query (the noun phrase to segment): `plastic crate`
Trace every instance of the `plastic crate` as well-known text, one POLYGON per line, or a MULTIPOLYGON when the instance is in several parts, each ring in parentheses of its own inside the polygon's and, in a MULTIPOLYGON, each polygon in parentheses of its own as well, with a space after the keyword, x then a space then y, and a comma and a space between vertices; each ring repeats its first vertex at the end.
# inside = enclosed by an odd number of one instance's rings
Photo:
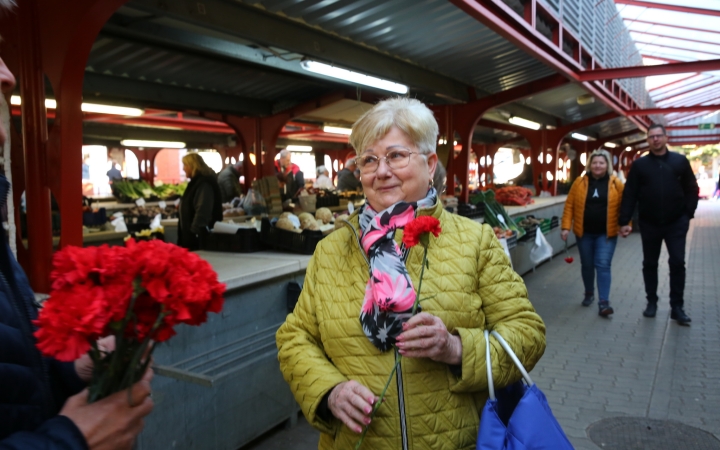
POLYGON ((516 247, 517 245, 518 240, 517 236, 517 232, 513 231, 513 235, 509 237, 506 237, 506 241, 508 249, 512 249, 516 247))
POLYGON ((558 216, 553 216, 551 219, 551 223, 550 228, 553 229, 559 227, 560 222, 558 216))
POLYGON ((332 207, 340 205, 340 201, 339 197, 335 194, 328 193, 317 197, 316 204, 316 208, 327 207, 332 207))
POLYGON ((244 253, 256 252, 263 249, 260 238, 260 234, 256 229, 252 228, 245 229, 241 228, 235 234, 209 233, 203 236, 200 240, 200 250, 223 252, 244 253))
POLYGON ((324 236, 321 231, 304 230, 300 233, 281 229, 273 226, 267 218, 262 218, 261 239, 268 246, 297 253, 309 255, 313 254, 318 243, 324 236))
POLYGON ((538 225, 534 225, 530 227, 522 228, 525 230, 525 234, 521 237, 516 240, 519 242, 524 242, 534 240, 536 236, 537 231, 539 227, 538 225))
POLYGON ((151 220, 148 218, 144 219, 141 219, 133 221, 133 219, 126 219, 126 226, 129 233, 135 233, 146 229, 150 229, 151 220))
POLYGON ((107 222, 107 216, 105 208, 101 208, 96 212, 91 211, 87 212, 83 212, 83 225, 89 227, 101 226, 107 222))
POLYGON ((471 218, 478 218, 484 216, 484 211, 485 207, 484 203, 480 203, 476 205, 461 203, 457 207, 457 214, 464 217, 471 218))

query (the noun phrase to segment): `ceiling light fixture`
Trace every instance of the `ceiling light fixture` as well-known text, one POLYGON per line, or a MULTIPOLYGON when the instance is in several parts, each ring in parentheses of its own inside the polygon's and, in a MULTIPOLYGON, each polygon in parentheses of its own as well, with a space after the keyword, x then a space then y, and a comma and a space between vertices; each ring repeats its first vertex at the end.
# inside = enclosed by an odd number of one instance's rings
MULTIPOLYGON (((96 113, 113 115, 130 116, 134 117, 143 115, 143 110, 138 108, 120 107, 116 106, 90 103, 82 103, 81 110, 84 112, 96 113)), ((57 109, 57 101, 54 99, 45 99, 45 107, 48 109, 57 109)), ((11 96, 11 105, 21 106, 22 102, 22 98, 19 96, 11 96)))
POLYGON ((409 91, 408 86, 390 81, 371 76, 311 60, 307 60, 300 63, 301 67, 306 70, 323 75, 351 82, 376 88, 401 94, 405 94, 409 91))
POLYGON ((323 132, 328 133, 346 135, 350 135, 352 130, 349 128, 338 127, 332 126, 324 126, 323 128, 323 132))
POLYGON ((125 139, 121 141, 121 145, 129 147, 138 147, 161 148, 170 148, 181 149, 186 147, 186 143, 177 141, 162 141, 140 140, 125 139))
POLYGON ((313 148, 312 146, 294 145, 289 145, 285 148, 290 151, 301 152, 311 152, 313 148))
POLYGON ((632 151, 632 147, 631 146, 627 146, 625 149, 626 152, 628 152, 632 151))
POLYGON ((613 149, 618 147, 620 145, 611 142, 607 142, 603 145, 609 148, 613 148, 613 149))
POLYGON ((584 141, 588 141, 589 137, 578 133, 572 133, 571 136, 573 138, 584 141))
POLYGON ((510 123, 515 125, 535 130, 539 130, 543 126, 539 123, 522 118, 513 116, 509 120, 510 123))

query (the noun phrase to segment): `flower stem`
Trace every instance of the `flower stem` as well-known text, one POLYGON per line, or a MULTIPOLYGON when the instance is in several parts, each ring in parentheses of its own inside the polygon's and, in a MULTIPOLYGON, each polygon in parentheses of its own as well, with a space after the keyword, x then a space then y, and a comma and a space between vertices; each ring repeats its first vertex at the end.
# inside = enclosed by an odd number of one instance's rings
POLYGON ((416 297, 416 301, 414 303, 412 311, 412 315, 416 314, 419 303, 420 296, 424 275, 424 271, 427 264, 427 257, 428 249, 426 245, 424 248, 424 252, 423 256, 422 265, 416 297))
MULTIPOLYGON (((402 355, 398 353, 398 349, 395 347, 395 357, 396 361, 391 372, 381 393, 378 402, 376 402, 371 413, 370 418, 372 420, 383 401, 387 390, 391 382, 396 371, 400 364, 402 359, 402 355)), ((369 425, 366 425, 358 441, 355 446, 355 450, 358 450, 362 444, 363 440, 369 429, 369 425)))

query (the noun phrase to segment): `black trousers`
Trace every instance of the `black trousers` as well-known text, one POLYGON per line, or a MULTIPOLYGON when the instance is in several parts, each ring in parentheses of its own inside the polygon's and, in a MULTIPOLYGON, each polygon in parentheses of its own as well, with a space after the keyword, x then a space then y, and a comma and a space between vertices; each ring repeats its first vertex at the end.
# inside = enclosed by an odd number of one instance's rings
POLYGON ((647 300, 651 303, 657 303, 658 299, 657 293, 658 281, 658 263, 663 240, 664 239, 669 256, 670 288, 670 307, 683 307, 684 302, 683 298, 686 274, 685 263, 685 255, 686 237, 689 227, 689 217, 684 215, 670 224, 658 225, 641 220, 639 222, 643 251, 643 274, 647 300))

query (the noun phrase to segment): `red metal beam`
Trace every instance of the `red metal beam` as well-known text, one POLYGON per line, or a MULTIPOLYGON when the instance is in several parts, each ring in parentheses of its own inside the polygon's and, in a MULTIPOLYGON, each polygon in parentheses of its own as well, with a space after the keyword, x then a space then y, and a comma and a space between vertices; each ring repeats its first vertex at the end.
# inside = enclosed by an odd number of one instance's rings
MULTIPOLYGON (((691 130, 699 130, 699 129, 698 125, 677 125, 673 126, 667 126, 665 127, 667 131, 691 130)), ((716 128, 714 129, 720 130, 720 123, 714 123, 714 124, 716 128)))
POLYGON ((664 105, 657 105, 660 107, 676 107, 689 106, 704 105, 717 100, 720 100, 717 90, 716 90, 709 93, 705 93, 696 95, 678 102, 674 104, 664 105))
POLYGON ((666 84, 653 88, 648 90, 649 93, 657 90, 666 88, 677 84, 681 84, 685 81, 691 78, 701 75, 700 73, 695 73, 693 74, 675 81, 670 82, 666 84))
MULTIPOLYGON (((720 43, 693 39, 682 37, 666 35, 644 31, 632 30, 628 30, 632 33, 635 33, 663 38, 672 39, 703 44, 712 45, 720 45, 720 43)), ((662 44, 652 44, 654 45, 665 46, 662 44)))
POLYGON ((659 114, 679 113, 686 112, 692 112, 711 111, 720 110, 720 105, 701 105, 697 106, 672 107, 668 108, 657 108, 645 109, 629 110, 625 112, 629 116, 635 116, 659 114))
POLYGON ((711 60, 688 62, 648 66, 637 66, 607 69, 601 69, 586 71, 579 74, 580 81, 589 81, 628 78, 632 78, 675 74, 693 72, 703 72, 720 70, 720 58, 719 59, 711 60))
MULTIPOLYGON (((692 89, 700 83, 711 81, 711 82, 717 80, 711 76, 706 76, 706 77, 695 80, 688 82, 681 83, 681 85, 668 90, 657 96, 658 97, 653 99, 656 101, 661 101, 672 98, 677 95, 681 95, 684 93, 689 92, 682 89, 692 89)), ((695 76, 683 79, 686 80, 695 76)))
MULTIPOLYGON (((705 84, 701 86, 695 87, 683 92, 667 97, 659 99, 654 99, 657 104, 669 101, 686 95, 691 93, 711 87, 720 84, 720 80, 716 79, 713 82, 705 84)), ((712 90, 709 92, 705 92, 694 94, 694 95, 677 100, 675 101, 696 103, 698 104, 706 102, 711 100, 698 100, 698 98, 707 98, 705 97, 716 95, 716 90, 712 90)))
POLYGON ((720 11, 702 8, 696 8, 676 5, 672 5, 638 0, 615 0, 615 4, 620 4, 665 10, 710 16, 720 17, 720 11))
MULTIPOLYGON (((500 0, 449 0, 453 4, 466 13, 531 56, 572 80, 581 81, 579 74, 583 69, 580 63, 569 56, 562 49, 562 39, 555 43, 549 40, 535 29, 535 14, 530 14, 530 20, 518 19, 517 14, 500 0)), ((621 115, 626 107, 621 99, 599 84, 586 82, 582 85, 592 94, 621 115)), ((647 126, 642 119, 632 119, 637 126, 643 128, 647 126)), ((541 4, 531 0, 531 8, 542 8, 541 4)), ((560 37, 568 31, 563 29, 560 23, 560 37)))
POLYGON ((686 30, 707 33, 720 34, 720 31, 715 30, 692 27, 683 26, 667 23, 661 23, 649 21, 642 20, 638 20, 624 19, 628 22, 633 23, 639 23, 652 25, 686 30))
POLYGON ((666 63, 672 63, 687 62, 685 61, 680 60, 676 59, 673 59, 657 56, 646 54, 641 52, 640 55, 644 58, 648 59, 652 59, 665 62, 666 63))
POLYGON ((671 49, 690 52, 699 53, 715 56, 720 56, 720 53, 712 52, 703 50, 688 48, 690 47, 682 47, 658 43, 641 41, 636 39, 635 42, 637 44, 652 46, 659 47, 666 49, 671 49))

